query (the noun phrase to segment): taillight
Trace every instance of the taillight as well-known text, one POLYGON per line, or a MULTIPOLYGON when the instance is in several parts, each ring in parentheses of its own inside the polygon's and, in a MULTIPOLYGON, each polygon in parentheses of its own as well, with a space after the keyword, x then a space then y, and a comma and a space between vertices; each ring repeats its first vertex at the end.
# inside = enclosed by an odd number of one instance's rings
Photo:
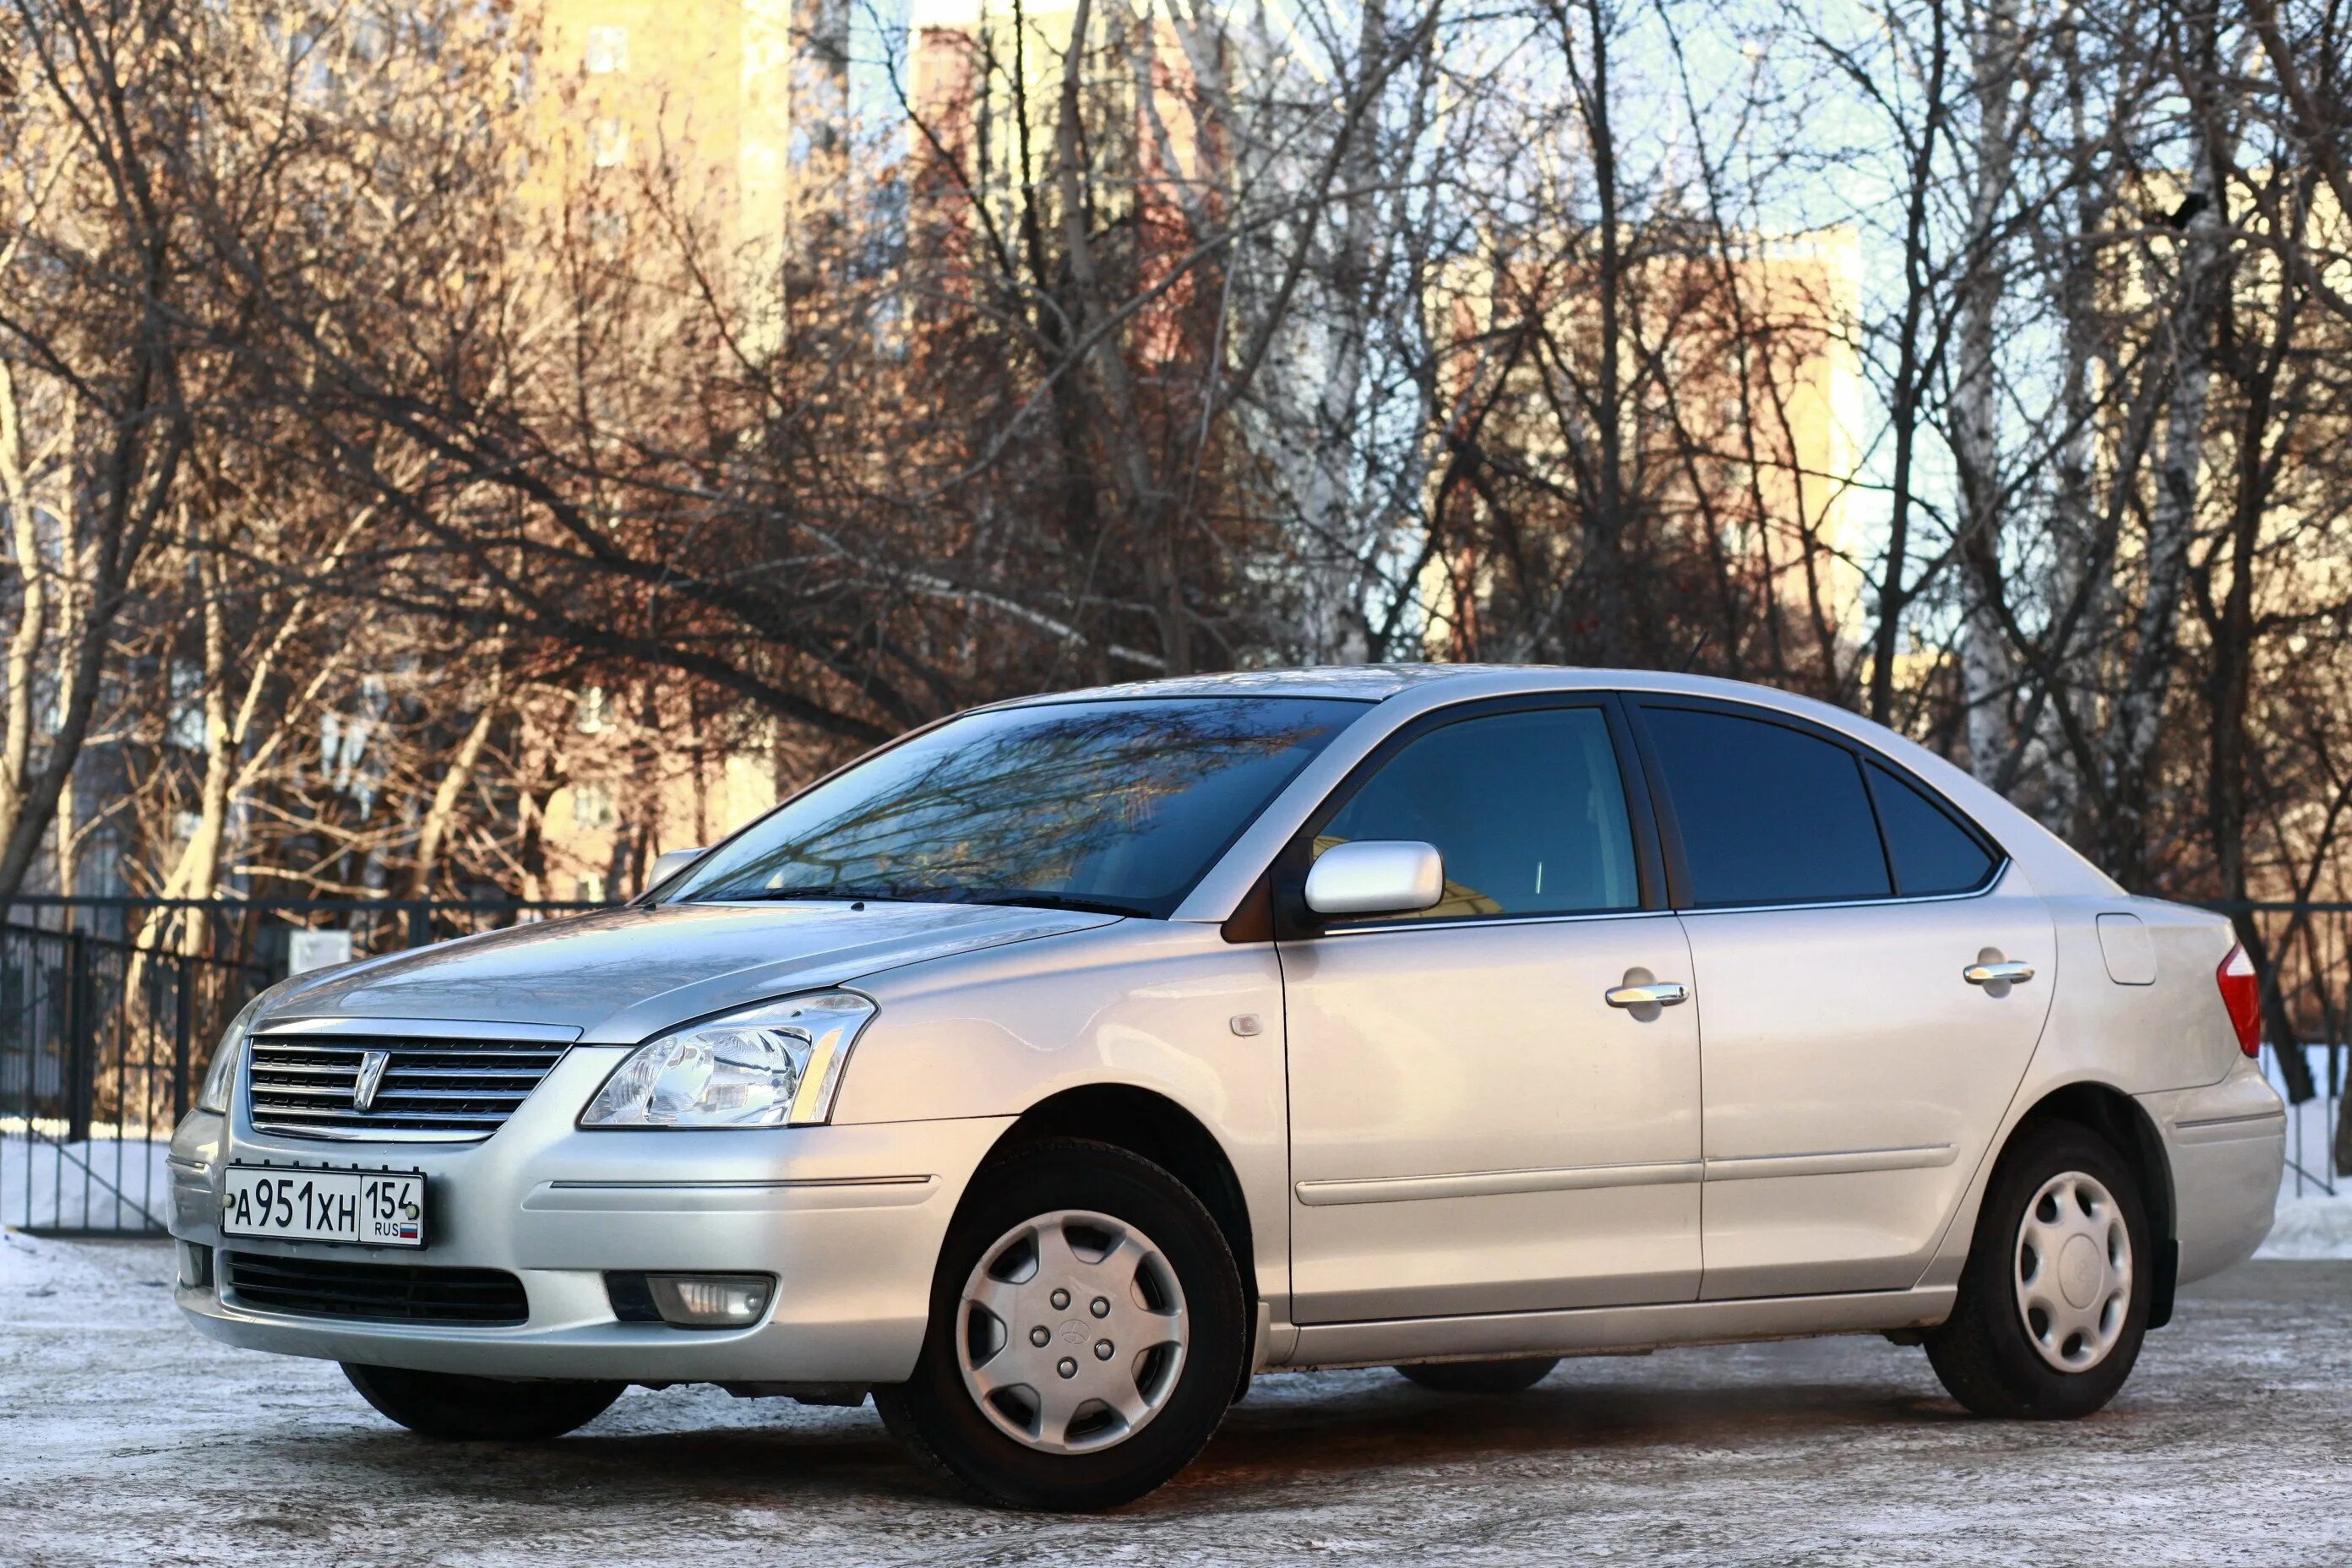
POLYGON ((2216 971, 2217 983, 2243 1054, 2250 1058, 2258 1057, 2261 1044, 2260 981, 2252 963, 2242 945, 2233 945, 2216 971))

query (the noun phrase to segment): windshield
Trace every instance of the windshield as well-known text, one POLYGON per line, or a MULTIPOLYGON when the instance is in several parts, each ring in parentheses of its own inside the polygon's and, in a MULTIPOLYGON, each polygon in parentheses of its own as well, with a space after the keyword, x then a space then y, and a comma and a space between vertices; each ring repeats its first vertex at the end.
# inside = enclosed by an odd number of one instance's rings
POLYGON ((813 898, 878 899, 1035 904, 1165 918, 1276 793, 1367 705, 1345 700, 1222 697, 1076 702, 984 711, 958 719, 879 753, 789 802, 714 852, 682 881, 671 899, 705 901, 813 898))

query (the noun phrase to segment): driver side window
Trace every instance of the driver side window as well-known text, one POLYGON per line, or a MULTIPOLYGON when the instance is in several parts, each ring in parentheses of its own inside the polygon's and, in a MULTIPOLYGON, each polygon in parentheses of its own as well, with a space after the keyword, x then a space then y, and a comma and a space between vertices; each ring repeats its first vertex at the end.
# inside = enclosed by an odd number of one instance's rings
POLYGON ((1420 735, 1381 766, 1317 835, 1316 855, 1337 843, 1360 840, 1418 840, 1435 846, 1444 859, 1446 889, 1439 904, 1408 916, 1382 916, 1381 920, 1439 920, 1611 911, 1639 908, 1639 885, 1626 801, 1605 714, 1597 707, 1512 711, 1460 721, 1420 735))

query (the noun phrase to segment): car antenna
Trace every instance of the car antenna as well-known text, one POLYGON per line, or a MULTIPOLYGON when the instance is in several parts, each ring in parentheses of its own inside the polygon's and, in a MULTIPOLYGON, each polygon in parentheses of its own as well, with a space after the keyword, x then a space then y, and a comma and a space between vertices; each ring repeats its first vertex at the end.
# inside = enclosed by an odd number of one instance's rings
POLYGON ((1688 673, 1693 664, 1707 644, 1714 627, 1708 626, 1702 627, 1697 637, 1685 654, 1676 673, 1688 673))

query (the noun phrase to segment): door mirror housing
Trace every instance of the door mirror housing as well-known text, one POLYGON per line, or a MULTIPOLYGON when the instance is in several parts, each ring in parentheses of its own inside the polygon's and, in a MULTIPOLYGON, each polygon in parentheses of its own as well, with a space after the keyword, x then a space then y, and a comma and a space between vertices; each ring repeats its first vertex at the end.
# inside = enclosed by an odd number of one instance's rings
POLYGON ((1364 840, 1336 844, 1318 856, 1308 871, 1303 894, 1308 910, 1318 916, 1335 917, 1408 913, 1431 908, 1444 898, 1444 872, 1440 851, 1426 842, 1405 840, 1364 840))
POLYGON ((705 847, 693 847, 665 851, 655 859, 647 873, 646 887, 648 890, 657 888, 684 870, 706 853, 705 847))

